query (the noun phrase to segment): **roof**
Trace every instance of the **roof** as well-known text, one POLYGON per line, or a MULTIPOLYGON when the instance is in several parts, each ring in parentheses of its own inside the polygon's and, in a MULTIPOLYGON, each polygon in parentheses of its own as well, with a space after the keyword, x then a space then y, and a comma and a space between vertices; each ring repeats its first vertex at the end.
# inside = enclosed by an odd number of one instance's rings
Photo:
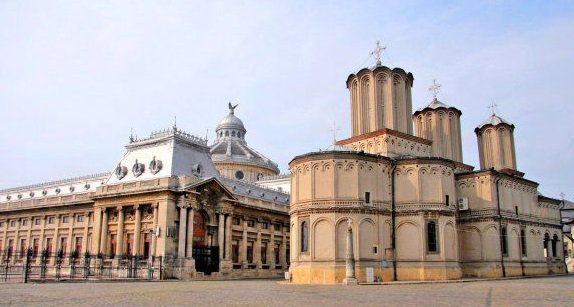
POLYGON ((503 124, 514 127, 515 126, 511 123, 493 113, 489 118, 479 125, 476 129, 482 129, 483 127, 488 125, 495 126, 503 124))
POLYGON ((429 110, 446 109, 450 109, 454 110, 460 114, 462 114, 462 112, 456 108, 452 106, 450 106, 440 101, 435 97, 430 103, 423 107, 417 110, 414 114, 425 111, 425 110, 429 110))

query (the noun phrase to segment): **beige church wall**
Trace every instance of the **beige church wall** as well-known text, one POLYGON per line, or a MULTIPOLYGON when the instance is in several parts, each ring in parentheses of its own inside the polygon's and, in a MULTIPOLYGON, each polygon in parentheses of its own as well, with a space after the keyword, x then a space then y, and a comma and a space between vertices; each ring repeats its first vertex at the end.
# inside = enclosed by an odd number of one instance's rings
POLYGON ((468 198, 469 210, 481 210, 494 208, 493 201, 493 196, 495 195, 495 191, 493 192, 494 185, 492 181, 492 177, 489 175, 483 175, 475 174, 477 175, 470 178, 466 177, 462 179, 458 179, 456 183, 457 185, 458 196, 468 198))
POLYGON ((423 159, 408 161, 400 161, 395 171, 395 199, 398 205, 411 203, 434 204, 445 204, 447 194, 449 197, 449 205, 454 205, 457 196, 454 178, 454 165, 448 167, 445 162, 439 161, 431 161, 423 159))

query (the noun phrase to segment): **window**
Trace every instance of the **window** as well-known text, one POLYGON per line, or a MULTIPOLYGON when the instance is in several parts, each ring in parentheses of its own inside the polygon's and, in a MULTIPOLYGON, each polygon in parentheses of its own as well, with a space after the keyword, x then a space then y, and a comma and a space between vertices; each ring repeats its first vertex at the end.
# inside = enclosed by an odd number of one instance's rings
POLYGON ((28 220, 27 219, 23 219, 22 222, 22 226, 27 226, 28 224, 28 220))
POLYGON ((264 229, 268 229, 268 222, 261 222, 261 228, 264 229))
POLYGON ((4 221, 0 221, 0 227, 1 229, 4 225, 4 221))
POLYGON ((502 253, 504 256, 508 256, 508 247, 507 249, 508 243, 507 231, 506 227, 502 227, 501 232, 501 243, 502 253))
POLYGON ((47 238, 46 241, 46 249, 48 256, 48 257, 52 256, 53 243, 53 238, 47 238))
POLYGON ((274 230, 276 231, 280 231, 281 229, 281 224, 277 223, 278 224, 274 224, 274 230))
POLYGON ((244 173, 241 171, 236 171, 235 176, 236 179, 240 180, 244 178, 244 173))
POLYGON ((435 253, 438 252, 438 239, 436 222, 434 221, 430 221, 428 222, 427 223, 427 252, 431 253, 435 253))
POLYGON ((365 202, 366 204, 370 204, 370 192, 365 192, 365 202))
POLYGON ((236 217, 233 217, 232 220, 232 224, 235 225, 239 225, 240 223, 240 219, 236 217))
POLYGON ((301 224, 301 252, 305 253, 308 252, 309 248, 309 226, 307 221, 303 221, 301 224))
POLYGON ((20 255, 18 255, 22 258, 26 256, 26 252, 27 248, 26 243, 26 239, 21 239, 20 244, 20 255))
POLYGON ((17 221, 14 220, 10 221, 10 227, 16 227, 16 222, 17 221))
POLYGON ((544 237, 543 243, 544 257, 546 258, 550 257, 549 252, 549 246, 550 238, 548 233, 546 233, 544 237))
POLYGON ((267 243, 262 241, 260 251, 260 255, 261 263, 263 264, 267 264, 267 243))
POLYGON ((449 195, 445 195, 445 205, 448 206, 450 205, 450 200, 449 195))
POLYGON ((255 223, 254 224, 254 220, 247 220, 247 226, 250 227, 254 227, 255 223))
POLYGON ((229 131, 225 131, 225 136, 229 136, 229 131))
POLYGON ((552 256, 556 258, 558 257, 557 250, 558 236, 556 234, 553 236, 552 243, 552 256))
POLYGON ((236 134, 235 131, 232 131, 232 137, 235 137, 236 134))
POLYGON ((247 262, 249 263, 253 263, 253 241, 248 241, 247 244, 247 262))
POLYGON ((37 258, 39 249, 39 238, 34 238, 33 241, 33 258, 37 258))
POLYGON ((38 217, 37 216, 34 220, 34 225, 38 226, 39 224, 40 226, 41 221, 42 220, 38 217))
POLYGON ((48 224, 54 224, 55 218, 53 216, 49 216, 51 217, 48 217, 48 224))
POLYGON ((525 229, 521 229, 520 234, 520 238, 521 252, 523 257, 525 257, 527 256, 526 239, 526 233, 525 229))
POLYGON ((64 224, 69 222, 69 216, 65 215, 66 216, 62 216, 62 223, 64 224))
POLYGON ((79 257, 82 253, 82 244, 83 238, 81 237, 76 237, 75 240, 75 252, 79 257))
POLYGON ((84 215, 83 215, 79 214, 81 215, 76 215, 76 222, 77 222, 79 223, 84 221, 84 215))
POLYGON ((62 254, 62 257, 64 257, 66 256, 67 248, 67 239, 66 237, 62 237, 60 240, 60 250, 62 254))
POLYGON ((239 245, 238 240, 233 240, 232 243, 232 256, 231 254, 232 262, 235 263, 239 263, 239 256, 238 258, 239 252, 239 245))

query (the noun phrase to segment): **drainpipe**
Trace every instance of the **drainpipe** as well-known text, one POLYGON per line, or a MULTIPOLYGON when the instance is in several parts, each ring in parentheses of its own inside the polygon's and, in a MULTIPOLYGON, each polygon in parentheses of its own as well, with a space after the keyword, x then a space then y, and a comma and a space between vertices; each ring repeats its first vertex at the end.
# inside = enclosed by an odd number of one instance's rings
MULTIPOLYGON (((500 204, 499 186, 499 182, 502 178, 499 174, 495 182, 496 186, 497 202, 497 211, 499 222, 499 236, 500 248, 501 256, 500 260, 502 268, 503 277, 506 277, 506 273, 504 261, 503 247, 502 226, 502 220, 500 204)), ((508 233, 507 231, 507 235, 508 237, 508 233)))
POLYGON ((391 170, 389 173, 391 177, 391 190, 390 188, 391 194, 391 247, 393 251, 393 281, 397 281, 397 271, 396 248, 395 225, 395 186, 394 172, 396 168, 396 160, 391 160, 391 170))

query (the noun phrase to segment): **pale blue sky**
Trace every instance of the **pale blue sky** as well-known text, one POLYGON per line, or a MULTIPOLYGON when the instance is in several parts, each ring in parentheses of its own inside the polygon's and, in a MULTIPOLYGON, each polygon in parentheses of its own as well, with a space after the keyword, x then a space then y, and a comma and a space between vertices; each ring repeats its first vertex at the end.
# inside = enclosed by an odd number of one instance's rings
POLYGON ((235 114, 245 122, 247 143, 279 164, 282 171, 287 173, 287 164, 294 156, 328 146, 333 138, 330 131, 334 119, 339 127, 338 139, 350 136, 349 96, 344 83, 348 75, 374 63, 367 57, 378 39, 387 47, 387 55, 383 59, 384 65, 402 68, 414 74, 413 105, 416 110, 431 99, 428 88, 434 78, 443 85, 438 99, 462 110, 464 162, 478 167, 477 146, 473 129, 489 115, 488 104, 497 102, 499 115, 516 125, 515 136, 518 169, 526 173, 526 178, 539 182, 541 193, 558 198, 561 191, 572 198, 574 139, 569 131, 573 117, 574 77, 574 5, 572 1, 215 1, 79 1, 0 1, 0 103, 2 116, 0 134, 0 160, 4 163, 0 181, 0 189, 95 173, 111 171, 122 156, 132 127, 139 137, 147 137, 151 131, 172 126, 176 115, 179 128, 204 137, 207 129, 211 145, 217 123, 227 114, 227 101, 241 103, 235 114))

